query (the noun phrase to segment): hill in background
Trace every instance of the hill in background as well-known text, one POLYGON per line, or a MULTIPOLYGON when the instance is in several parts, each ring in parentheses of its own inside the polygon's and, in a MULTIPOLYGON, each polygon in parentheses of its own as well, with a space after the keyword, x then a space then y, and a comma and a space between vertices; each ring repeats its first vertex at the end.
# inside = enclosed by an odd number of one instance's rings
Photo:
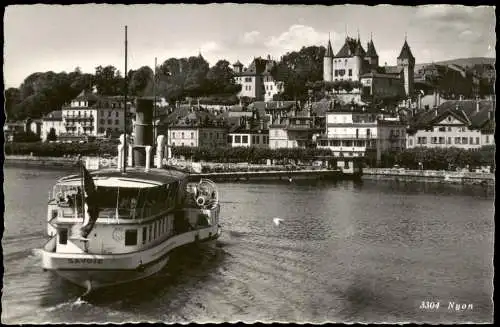
MULTIPOLYGON (((464 67, 464 68, 473 66, 477 64, 488 64, 495 65, 496 58, 478 57, 473 57, 471 58, 462 58, 449 60, 441 61, 434 62, 434 64, 445 65, 455 64, 464 67)), ((433 63, 419 63, 415 65, 415 72, 419 70, 421 67, 426 66, 431 64, 433 63)))

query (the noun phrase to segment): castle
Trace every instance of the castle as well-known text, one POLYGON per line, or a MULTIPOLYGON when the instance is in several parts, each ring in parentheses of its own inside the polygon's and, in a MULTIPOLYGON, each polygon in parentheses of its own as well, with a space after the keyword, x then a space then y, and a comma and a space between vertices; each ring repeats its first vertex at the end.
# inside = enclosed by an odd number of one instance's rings
POLYGON ((357 39, 346 36, 345 43, 335 56, 333 52, 330 40, 329 40, 324 58, 323 75, 324 81, 330 82, 346 80, 351 81, 360 81, 362 86, 359 93, 369 96, 376 96, 381 98, 398 96, 404 98, 411 98, 414 91, 414 75, 415 59, 406 40, 397 59, 397 66, 393 67, 385 66, 379 66, 379 58, 372 39, 367 43, 366 52, 362 45, 358 34, 357 39))

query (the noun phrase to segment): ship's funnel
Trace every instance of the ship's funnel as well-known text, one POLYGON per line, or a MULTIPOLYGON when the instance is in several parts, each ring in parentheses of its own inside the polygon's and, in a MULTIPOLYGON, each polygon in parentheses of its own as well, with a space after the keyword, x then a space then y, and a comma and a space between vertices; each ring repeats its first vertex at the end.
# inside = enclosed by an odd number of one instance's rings
POLYGON ((153 146, 153 127, 152 123, 153 117, 153 100, 144 98, 136 98, 136 111, 135 134, 134 146, 133 153, 134 165, 139 166, 146 166, 146 161, 150 162, 146 159, 146 154, 147 152, 145 146, 153 146))

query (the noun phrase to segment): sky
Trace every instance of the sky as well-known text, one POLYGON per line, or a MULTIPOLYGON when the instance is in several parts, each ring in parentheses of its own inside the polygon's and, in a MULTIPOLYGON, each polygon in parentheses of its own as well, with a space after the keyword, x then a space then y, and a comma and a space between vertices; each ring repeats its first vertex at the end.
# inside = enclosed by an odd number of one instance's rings
POLYGON ((147 65, 153 68, 156 56, 159 64, 171 57, 187 57, 201 54, 212 66, 221 58, 233 63, 238 59, 247 67, 253 58, 270 56, 275 59, 291 51, 298 51, 303 46, 326 46, 329 36, 335 53, 339 51, 347 35, 354 37, 360 36, 363 47, 372 38, 379 56, 379 65, 394 65, 406 37, 417 63, 421 63, 467 57, 496 57, 495 7, 472 7, 449 5, 415 6, 309 5, 275 5, 222 3, 205 5, 183 4, 161 5, 98 5, 94 4, 72 5, 14 5, 6 7, 4 19, 4 83, 6 87, 18 87, 26 77, 35 72, 72 72, 78 66, 84 73, 94 73, 97 66, 114 65, 119 71, 124 72, 124 26, 128 25, 128 70, 147 65))

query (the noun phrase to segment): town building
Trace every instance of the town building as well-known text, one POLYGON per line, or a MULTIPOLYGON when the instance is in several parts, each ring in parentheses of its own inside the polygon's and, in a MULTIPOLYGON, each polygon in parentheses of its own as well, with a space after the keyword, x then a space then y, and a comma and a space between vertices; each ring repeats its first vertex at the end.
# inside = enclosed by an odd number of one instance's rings
POLYGON ((26 132, 27 128, 26 123, 25 121, 10 121, 12 122, 7 122, 5 123, 3 128, 5 140, 8 142, 10 142, 14 141, 14 137, 17 133, 21 133, 26 132))
POLYGON ((407 148, 422 147, 436 147, 441 148, 456 147, 464 149, 472 149, 479 148, 486 145, 494 145, 495 117, 495 102, 490 100, 450 100, 437 107, 418 114, 411 120, 408 130, 407 148))
MULTIPOLYGON (((310 106, 304 110, 297 106, 293 110, 289 111, 277 110, 277 112, 270 115, 269 136, 269 146, 271 149, 284 148, 310 148, 315 147, 314 138, 322 132, 321 119, 312 114, 310 106)), ((284 109, 279 107, 275 109, 284 109)))
POLYGON ((269 131, 265 117, 260 118, 257 110, 254 110, 251 117, 243 116, 239 117, 239 123, 236 124, 230 127, 228 137, 228 144, 233 147, 269 147, 269 131))
POLYGON ((42 128, 42 121, 39 119, 34 119, 28 118, 22 121, 14 121, 6 122, 3 128, 5 140, 8 142, 11 142, 15 140, 15 136, 21 134, 27 133, 31 133, 31 135, 35 135, 41 138, 42 128))
POLYGON ((134 110, 133 99, 130 99, 127 106, 128 111, 128 115, 125 115, 125 106, 123 96, 101 97, 89 91, 84 90, 68 104, 62 106, 62 117, 65 130, 60 136, 70 139, 82 137, 108 137, 112 135, 117 136, 123 132, 125 128, 125 120, 127 117, 127 129, 130 133, 133 129, 133 122, 131 118, 131 114, 134 110))
POLYGON ((275 80, 273 76, 273 70, 277 63, 268 56, 268 58, 264 59, 260 57, 254 59, 247 69, 238 61, 233 65, 235 74, 235 82, 243 87, 242 88, 237 97, 247 97, 259 101, 269 101, 273 100, 274 95, 282 93, 284 90, 284 82, 275 80))
POLYGON ((41 137, 42 141, 49 141, 49 135, 52 135, 56 137, 56 139, 62 134, 64 134, 66 130, 62 117, 62 110, 57 110, 49 113, 42 118, 41 133, 41 137))
POLYGON ((227 146, 227 127, 222 116, 216 116, 207 111, 201 110, 196 110, 193 106, 180 108, 169 115, 162 123, 162 128, 158 131, 162 135, 165 130, 167 137, 167 146, 173 146, 204 147, 223 147, 227 146))
POLYGON ((346 158, 365 157, 371 157, 379 163, 384 152, 393 152, 402 151, 406 146, 406 125, 397 117, 391 117, 378 110, 371 109, 364 106, 350 105, 342 105, 334 103, 331 107, 332 109, 326 112, 326 129, 317 139, 317 147, 329 149, 333 152, 334 157, 346 158))
POLYGON ((351 87, 349 89, 342 91, 342 84, 338 87, 341 97, 344 102, 349 102, 353 100, 358 103, 365 99, 396 97, 407 98, 412 97, 414 89, 413 83, 415 60, 406 39, 397 60, 397 67, 379 67, 379 58, 372 39, 367 43, 367 50, 363 49, 359 36, 356 38, 346 37, 344 44, 335 55, 329 39, 324 59, 323 79, 327 82, 341 83, 350 82, 351 87))
POLYGON ((457 99, 461 97, 472 98, 478 94, 479 83, 479 79, 471 72, 458 65, 452 64, 445 65, 432 63, 432 64, 421 66, 416 72, 414 80, 417 84, 427 83, 432 86, 434 90, 438 88, 441 95, 448 99, 457 99))

